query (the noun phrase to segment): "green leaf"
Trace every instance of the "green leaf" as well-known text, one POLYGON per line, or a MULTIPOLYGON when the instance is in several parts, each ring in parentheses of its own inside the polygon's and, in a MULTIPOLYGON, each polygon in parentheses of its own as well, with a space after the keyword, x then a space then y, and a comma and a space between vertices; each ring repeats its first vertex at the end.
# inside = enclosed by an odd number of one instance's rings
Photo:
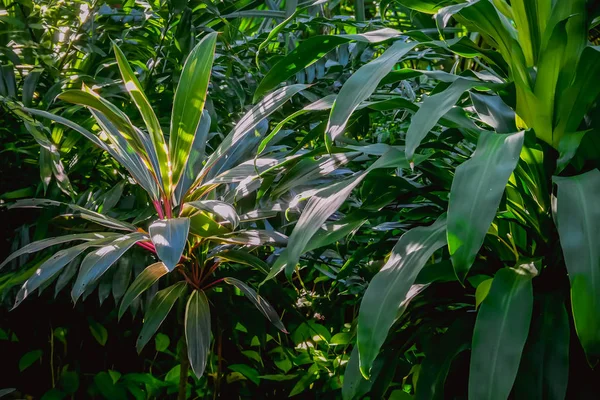
POLYGON ((558 145, 559 157, 557 161, 557 165, 556 174, 560 173, 566 167, 576 154, 578 150, 582 140, 587 132, 591 130, 587 130, 583 131, 565 134, 560 140, 558 145))
POLYGON ((415 400, 444 400, 444 386, 453 361, 458 355, 469 348, 471 335, 469 333, 473 328, 473 318, 469 316, 456 320, 440 338, 425 352, 426 356, 421 366, 417 383, 416 390, 415 400))
POLYGON ((336 47, 340 45, 354 40, 366 43, 379 43, 400 36, 402 32, 387 28, 361 34, 347 35, 327 35, 310 37, 302 42, 285 57, 273 66, 267 73, 259 85, 255 92, 253 101, 256 102, 259 98, 282 82, 316 62, 336 47))
POLYGON ((244 283, 234 278, 228 277, 223 280, 228 284, 232 285, 238 288, 256 307, 268 320, 280 330, 285 333, 288 333, 280 319, 279 316, 273 307, 253 289, 244 283))
POLYGON ((169 271, 174 270, 182 255, 187 242, 190 225, 190 218, 173 218, 175 219, 158 220, 152 223, 149 227, 149 233, 156 248, 157 254, 169 271))
POLYGON ((207 110, 204 110, 193 141, 191 150, 181 177, 175 190, 175 197, 177 201, 177 204, 181 204, 183 197, 187 192, 194 181, 200 172, 203 166, 202 164, 205 160, 206 145, 211 123, 211 117, 207 110))
POLYGON ((397 62, 418 44, 418 42, 407 42, 397 41, 379 57, 359 69, 345 82, 336 99, 333 105, 326 130, 326 134, 333 140, 342 134, 351 115, 359 105, 371 95, 378 85, 381 80, 389 73, 397 62))
POLYGON ((42 355, 43 354, 41 350, 34 350, 25 354, 20 358, 19 363, 19 371, 22 372, 33 364, 40 359, 41 359, 42 355))
POLYGON ((34 273, 23 285, 19 292, 17 293, 13 309, 17 307, 27 296, 33 292, 48 280, 54 277, 68 264, 90 247, 103 246, 115 240, 113 235, 103 239, 99 239, 78 245, 58 252, 42 263, 34 273))
POLYGON ((475 304, 477 310, 478 306, 482 303, 489 293, 492 283, 493 279, 489 279, 485 280, 478 285, 476 289, 475 296, 476 303, 475 304))
POLYGON ((165 352, 168 348, 170 344, 170 340, 169 336, 166 335, 161 333, 158 333, 155 337, 155 348, 157 352, 165 352))
POLYGON ((0 266, 2 268, 11 261, 22 255, 37 252, 49 247, 68 242, 81 240, 86 241, 90 241, 107 238, 108 237, 117 237, 119 234, 108 232, 104 232, 100 233, 93 233, 73 234, 57 237, 39 240, 40 241, 33 242, 21 248, 10 255, 0 266))
POLYGON ((589 360, 593 360, 600 356, 600 288, 600 274, 598 270, 600 263, 600 210, 598 203, 600 199, 600 171, 595 169, 586 173, 570 177, 552 177, 558 187, 557 198, 556 220, 562 249, 571 285, 571 300, 574 323, 577 334, 589 360))
POLYGON ((89 328, 92 335, 101 346, 105 346, 108 339, 108 332, 106 328, 102 325, 89 317, 89 328))
POLYGON ((76 302, 89 286, 98 280, 120 257, 136 243, 143 240, 147 240, 147 235, 140 233, 134 233, 119 237, 107 245, 100 248, 88 254, 81 263, 78 276, 73 287, 71 295, 74 302, 76 302))
POLYGON ((188 205, 200 210, 209 212, 217 216, 229 224, 228 228, 231 230, 235 230, 239 224, 240 220, 238 215, 233 206, 227 203, 221 201, 215 200, 199 200, 186 203, 188 205))
POLYGON ((235 372, 241 373, 245 377, 251 381, 258 386, 260 382, 259 372, 255 369, 247 365, 243 364, 233 364, 228 366, 229 369, 235 372))
POLYGON ((425 99, 417 112, 412 117, 410 125, 406 135, 406 148, 405 150, 407 159, 411 161, 414 157, 415 151, 427 134, 433 129, 440 119, 451 109, 466 90, 478 85, 483 85, 485 83, 462 78, 456 80, 445 90, 430 96, 425 99))
POLYGON ((208 86, 210 78, 217 37, 217 32, 212 32, 203 37, 201 41, 194 48, 186 60, 175 94, 170 129, 169 147, 172 176, 172 189, 178 184, 189 155, 200 121, 206 100, 208 86))
POLYGON ((176 301, 187 289, 187 284, 181 281, 169 287, 159 291, 152 300, 144 317, 144 324, 136 343, 136 347, 139 354, 144 347, 160 326, 172 308, 176 301))
POLYGON ((161 262, 157 262, 145 268, 136 278, 124 295, 119 311, 118 319, 120 319, 128 308, 141 294, 155 283, 163 276, 169 272, 169 269, 161 262))
POLYGON ((495 274, 489 294, 483 302, 478 313, 472 340, 472 351, 470 364, 469 387, 469 398, 487 400, 506 400, 510 393, 518 370, 522 352, 528 335, 532 312, 533 300, 532 278, 537 272, 531 263, 530 265, 522 265, 517 268, 502 268, 495 274))
POLYGON ((266 274, 268 273, 269 267, 267 263, 261 259, 245 251, 241 250, 224 250, 215 254, 214 257, 219 260, 227 262, 239 263, 240 264, 248 265, 266 274))
POLYGON ((457 167, 450 193, 448 211, 448 227, 447 231, 448 245, 453 265, 458 279, 463 281, 475 259, 478 252, 483 243, 486 234, 495 216, 503 193, 509 178, 516 167, 524 140, 524 132, 507 135, 482 132, 479 139, 476 150, 470 159, 457 167))
POLYGON ((434 252, 446 244, 446 215, 441 215, 432 226, 414 228, 403 235, 394 247, 387 262, 371 281, 363 297, 358 315, 357 341, 360 357, 360 369, 363 376, 368 377, 374 362, 394 322, 397 318, 399 309, 409 296, 409 292, 420 271, 434 252))
POLYGON ((565 399, 569 375, 569 358, 570 336, 569 318, 561 295, 556 293, 542 297, 539 311, 534 315, 530 332, 526 343, 514 388, 515 399, 538 399, 561 400, 565 399))
POLYGON ((210 347, 211 331, 210 310, 208 300, 204 292, 200 291, 194 290, 190 296, 186 307, 185 318, 185 335, 188 351, 188 357, 192 369, 197 378, 200 379, 204 372, 210 347))
POLYGON ((314 234, 319 230, 322 225, 344 202, 351 193, 355 187, 359 185, 369 172, 375 169, 386 168, 398 168, 409 167, 402 153, 392 148, 365 170, 347 179, 320 190, 311 197, 301 215, 289 239, 289 245, 287 249, 287 257, 285 271, 287 277, 289 278, 293 272, 303 251, 314 234))
POLYGON ((517 131, 515 120, 516 116, 514 111, 504 103, 500 96, 493 96, 481 94, 471 91, 470 96, 478 116, 483 122, 492 127, 498 133, 511 133, 517 131))
POLYGON ((141 86, 123 53, 117 45, 113 43, 113 48, 119 69, 126 89, 129 93, 141 114, 149 133, 152 144, 152 150, 158 159, 159 171, 155 171, 162 184, 163 190, 168 189, 169 181, 169 158, 168 151, 161 126, 156 115, 143 91, 141 86))
POLYGON ((235 148, 238 144, 243 143, 247 136, 253 133, 255 128, 264 120, 293 96, 309 86, 301 84, 297 84, 283 87, 268 95, 243 116, 235 127, 225 138, 207 160, 202 170, 196 180, 191 186, 193 188, 197 187, 201 182, 204 177, 217 162, 222 157, 229 151, 235 148))

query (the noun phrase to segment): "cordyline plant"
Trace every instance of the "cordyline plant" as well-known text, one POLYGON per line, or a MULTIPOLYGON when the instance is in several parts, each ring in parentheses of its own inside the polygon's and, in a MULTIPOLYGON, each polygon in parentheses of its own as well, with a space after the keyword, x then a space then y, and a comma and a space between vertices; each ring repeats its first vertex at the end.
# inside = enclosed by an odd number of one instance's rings
MULTIPOLYGON (((232 204, 260 187, 259 173, 278 164, 277 158, 259 158, 240 164, 240 157, 256 143, 254 136, 265 118, 306 86, 296 85, 283 88, 267 96, 243 117, 233 130, 208 157, 206 151, 210 119, 204 108, 217 39, 217 33, 210 33, 201 40, 186 60, 174 98, 168 143, 162 128, 137 79, 120 49, 115 45, 114 50, 125 87, 142 115, 147 133, 133 125, 127 115, 88 88, 64 91, 58 98, 88 108, 101 130, 95 134, 69 120, 45 111, 23 108, 25 112, 53 120, 77 131, 109 153, 127 169, 134 181, 146 191, 156 211, 157 219, 151 222, 147 230, 73 204, 65 205, 77 216, 106 227, 112 231, 65 235, 32 243, 9 256, 2 266, 20 255, 35 252, 51 246, 74 241, 85 242, 58 252, 44 262, 18 292, 15 307, 43 284, 59 274, 62 269, 87 250, 92 250, 83 258, 71 294, 75 302, 104 275, 128 249, 136 244, 155 254, 159 261, 147 267, 133 282, 123 297, 119 310, 120 318, 136 298, 167 274, 174 271, 183 279, 157 293, 145 313, 143 328, 137 342, 139 352, 157 330, 178 299, 187 296, 185 315, 185 337, 189 362, 196 376, 200 377, 204 372, 211 339, 211 320, 206 291, 220 283, 235 285, 280 331, 286 331, 274 309, 249 286, 234 278, 213 279, 212 275, 221 263, 232 262, 245 264, 266 272, 266 263, 248 252, 256 246, 282 244, 288 239, 278 232, 253 229, 241 229, 240 224, 261 218, 265 213, 255 209, 239 216, 232 204)), ((17 201, 12 207, 61 206, 60 202, 39 199, 17 201)))

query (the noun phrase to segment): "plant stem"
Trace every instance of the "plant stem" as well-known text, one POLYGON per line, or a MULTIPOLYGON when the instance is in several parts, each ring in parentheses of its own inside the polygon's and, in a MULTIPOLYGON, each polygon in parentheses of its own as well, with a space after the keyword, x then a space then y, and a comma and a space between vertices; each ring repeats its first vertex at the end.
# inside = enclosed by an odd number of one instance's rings
POLYGON ((189 368, 189 362, 187 354, 187 345, 184 336, 183 341, 183 345, 181 349, 180 356, 180 376, 179 383, 178 400, 186 400, 186 396, 187 380, 189 368))

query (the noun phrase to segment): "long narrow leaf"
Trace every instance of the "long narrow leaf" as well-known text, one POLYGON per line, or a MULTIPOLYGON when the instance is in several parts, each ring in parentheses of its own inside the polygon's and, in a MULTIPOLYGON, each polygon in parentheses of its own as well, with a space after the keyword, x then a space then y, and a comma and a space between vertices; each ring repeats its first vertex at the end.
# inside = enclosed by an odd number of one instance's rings
POLYGON ((194 290, 190 296, 186 306, 185 319, 185 336, 187 344, 188 353, 188 357, 192 369, 197 378, 200 379, 204 372, 206 365, 210 347, 211 331, 210 309, 207 297, 203 291, 194 290))

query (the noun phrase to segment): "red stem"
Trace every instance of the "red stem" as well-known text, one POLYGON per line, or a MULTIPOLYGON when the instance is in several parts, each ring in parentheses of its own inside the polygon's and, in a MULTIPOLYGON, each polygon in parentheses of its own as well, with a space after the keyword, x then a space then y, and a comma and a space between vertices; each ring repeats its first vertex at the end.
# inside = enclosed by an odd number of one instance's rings
POLYGON ((201 284, 217 269, 220 263, 219 262, 215 262, 211 267, 206 274, 203 275, 201 280, 200 280, 199 284, 201 284))
POLYGON ((154 253, 156 253, 156 249, 154 245, 152 243, 148 242, 137 242, 136 244, 143 248, 150 251, 154 253))
POLYGON ((160 201, 156 200, 153 200, 153 204, 158 214, 160 219, 164 219, 164 214, 161 206, 160 201))
POLYGON ((223 281, 224 281, 225 278, 221 278, 212 282, 206 286, 202 288, 202 290, 206 290, 211 287, 223 281))
POLYGON ((164 203, 166 215, 167 218, 169 219, 173 217, 172 214, 172 210, 170 201, 166 196, 164 199, 164 203))

